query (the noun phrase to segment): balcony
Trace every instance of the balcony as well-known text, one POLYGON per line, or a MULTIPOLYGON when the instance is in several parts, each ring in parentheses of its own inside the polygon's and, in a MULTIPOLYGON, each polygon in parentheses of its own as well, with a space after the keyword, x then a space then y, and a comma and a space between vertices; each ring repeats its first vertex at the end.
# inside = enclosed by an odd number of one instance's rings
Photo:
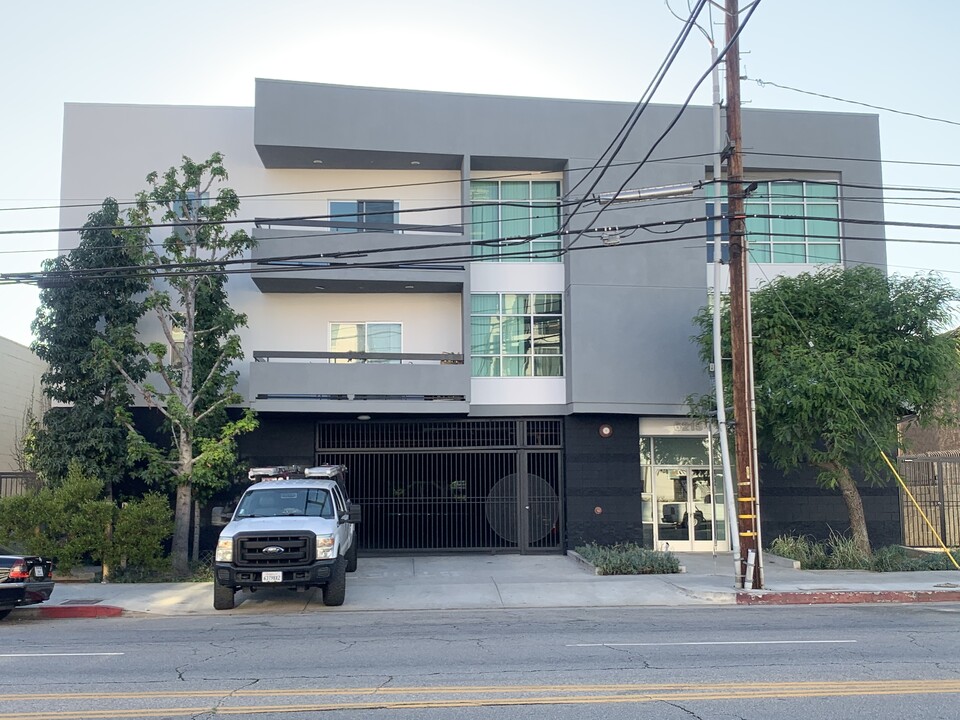
POLYGON ((466 278, 466 262, 471 250, 464 237, 462 226, 317 220, 309 218, 258 219, 253 236, 258 241, 251 253, 251 271, 254 282, 262 292, 312 293, 321 292, 356 293, 461 292, 466 278))
POLYGON ((469 408, 470 374, 461 354, 264 351, 255 351, 250 366, 250 399, 252 408, 259 411, 307 412, 466 414, 469 408))

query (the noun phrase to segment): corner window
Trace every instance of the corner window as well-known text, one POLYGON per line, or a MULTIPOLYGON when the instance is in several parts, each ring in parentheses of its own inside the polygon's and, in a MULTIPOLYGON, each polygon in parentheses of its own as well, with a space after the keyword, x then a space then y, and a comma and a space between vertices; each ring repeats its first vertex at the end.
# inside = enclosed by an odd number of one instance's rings
POLYGON ((397 232, 391 226, 397 224, 398 202, 390 200, 361 200, 357 201, 331 201, 329 205, 331 222, 344 224, 331 227, 331 231, 344 233, 359 232, 397 232))
MULTIPOLYGON (((745 199, 746 228, 751 263, 779 263, 835 264, 841 262, 841 245, 839 192, 837 183, 818 181, 758 181, 758 187, 745 199)), ((713 262, 713 222, 707 222, 707 248, 708 262, 713 262)), ((724 219, 722 226, 724 260, 728 259, 728 222, 724 219)), ((714 215, 713 186, 707 185, 707 215, 714 215)), ((726 186, 721 200, 720 213, 727 214, 726 186)))
POLYGON ((561 245, 558 233, 560 226, 560 183, 555 181, 478 181, 471 181, 471 197, 472 207, 471 224, 472 256, 477 260, 508 262, 559 262, 561 245))
POLYGON ((399 359, 376 357, 377 354, 398 354, 402 352, 402 327, 400 323, 387 322, 365 323, 353 323, 338 322, 330 324, 330 350, 335 353, 370 354, 374 357, 352 357, 334 358, 330 362, 339 363, 400 363, 399 359))
POLYGON ((562 295, 539 293, 484 293, 471 295, 471 339, 472 373, 473 377, 563 377, 562 318, 562 295))

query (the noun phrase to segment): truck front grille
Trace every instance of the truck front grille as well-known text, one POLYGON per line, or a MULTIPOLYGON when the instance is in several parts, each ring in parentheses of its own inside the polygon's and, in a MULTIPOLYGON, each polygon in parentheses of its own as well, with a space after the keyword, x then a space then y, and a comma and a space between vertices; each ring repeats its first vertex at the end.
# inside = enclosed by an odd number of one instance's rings
POLYGON ((242 535, 237 537, 237 565, 284 567, 305 564, 312 561, 315 550, 315 535, 270 534, 268 535, 242 535))

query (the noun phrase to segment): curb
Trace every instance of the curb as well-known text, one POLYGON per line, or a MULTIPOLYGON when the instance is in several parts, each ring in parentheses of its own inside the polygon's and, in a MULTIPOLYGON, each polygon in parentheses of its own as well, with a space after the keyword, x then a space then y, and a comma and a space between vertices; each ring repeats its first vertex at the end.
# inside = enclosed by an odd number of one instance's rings
POLYGON ((94 618, 117 617, 123 615, 123 608, 109 605, 89 605, 64 605, 42 606, 36 609, 41 618, 48 619, 81 618, 94 618))
POLYGON ((737 605, 773 605, 887 603, 942 602, 960 602, 960 591, 821 591, 799 592, 764 592, 759 593, 737 592, 736 601, 737 605))

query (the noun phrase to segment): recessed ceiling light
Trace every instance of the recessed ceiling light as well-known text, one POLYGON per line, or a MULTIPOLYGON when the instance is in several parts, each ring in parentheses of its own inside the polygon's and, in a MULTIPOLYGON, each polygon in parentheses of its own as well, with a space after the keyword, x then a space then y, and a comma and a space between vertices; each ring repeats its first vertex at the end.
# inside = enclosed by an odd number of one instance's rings
POLYGON ((407 289, 414 289, 414 286, 412 285, 405 285, 404 288, 407 289))
POLYGON ((323 160, 319 159, 315 159, 311 162, 314 164, 319 164, 317 165, 323 164, 323 160))
POLYGON ((410 165, 411 164, 413 166, 418 166, 421 164, 420 161, 411 161, 410 165))
POLYGON ((315 286, 315 289, 319 290, 323 290, 326 288, 323 286, 315 286))
POLYGON ((359 415, 358 414, 357 419, 363 421, 370 420, 372 416, 368 415, 359 415))

